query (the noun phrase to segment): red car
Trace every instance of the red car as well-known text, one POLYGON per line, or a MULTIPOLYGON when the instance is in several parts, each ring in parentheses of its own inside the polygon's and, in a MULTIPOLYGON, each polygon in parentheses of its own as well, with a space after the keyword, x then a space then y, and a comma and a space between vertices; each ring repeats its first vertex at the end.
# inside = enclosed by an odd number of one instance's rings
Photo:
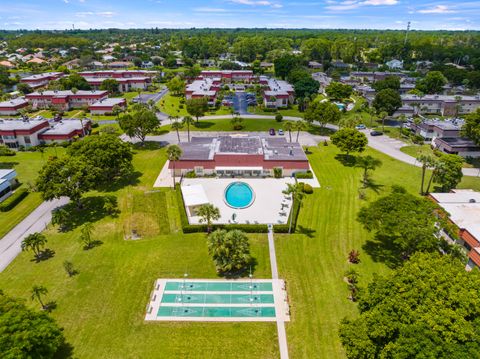
POLYGON ((276 134, 275 129, 271 128, 269 131, 269 134, 273 136, 276 134))

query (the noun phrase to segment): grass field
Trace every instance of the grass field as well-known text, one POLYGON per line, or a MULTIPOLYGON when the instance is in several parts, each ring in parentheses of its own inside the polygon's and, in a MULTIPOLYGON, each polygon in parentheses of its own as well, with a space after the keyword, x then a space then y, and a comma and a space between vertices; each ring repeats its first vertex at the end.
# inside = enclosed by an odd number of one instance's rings
MULTIPOLYGON (((60 147, 56 148, 47 148, 43 154, 36 152, 19 152, 14 156, 0 156, 0 168, 12 168, 16 170, 17 174, 17 179, 22 183, 22 187, 26 187, 34 184, 39 170, 47 160, 49 156, 60 155, 65 152, 65 148, 60 147)), ((39 193, 31 193, 10 211, 0 213, 0 238, 2 237, 20 222, 38 206, 42 201, 39 193)))
MULTIPOLYGON (((178 96, 174 96, 168 92, 157 104, 159 110, 171 116, 177 116, 181 117, 189 115, 186 109, 186 104, 183 104, 183 108, 179 108, 181 107, 180 101, 182 97, 178 96)), ((217 110, 213 111, 209 111, 205 114, 206 116, 213 115, 230 115, 231 113, 230 108, 222 106, 217 110)))
MULTIPOLYGON (((426 144, 422 145, 413 145, 402 147, 400 150, 405 153, 413 157, 417 157, 421 154, 427 154, 434 155, 434 151, 432 149, 430 145, 426 144)), ((463 165, 464 168, 480 168, 480 160, 478 159, 465 159, 463 165)))
MULTIPOLYGON (((31 253, 22 253, 0 276, 0 287, 8 294, 27 299, 28 306, 39 307, 28 299, 32 285, 45 285, 49 290, 48 300, 56 300, 57 308, 51 313, 65 329, 67 340, 73 347, 73 356, 80 358, 151 358, 155 357, 264 358, 278 358, 276 330, 274 323, 144 323, 143 318, 155 278, 181 277, 186 271, 192 278, 216 278, 216 273, 208 253, 204 234, 181 234, 177 199, 170 189, 152 191, 152 185, 165 160, 165 150, 148 147, 137 151, 133 165, 140 176, 130 185, 107 192, 93 192, 86 201, 87 209, 75 213, 75 224, 69 232, 59 233, 55 227, 47 228, 48 246, 56 255, 47 261, 33 264, 31 253), (103 244, 85 252, 79 240, 79 227, 88 216, 95 226, 94 237, 103 244), (92 205, 106 194, 118 197, 120 213, 117 217, 106 216, 92 205), (70 260, 80 273, 69 279, 61 266, 64 260, 70 260), (124 240, 133 228, 144 238, 137 240, 124 240)), ((345 316, 352 317, 357 313, 356 305, 347 300, 347 286, 342 276, 348 267, 347 254, 352 249, 360 250, 361 263, 355 266, 360 274, 360 285, 366 285, 375 273, 385 273, 390 270, 382 261, 382 251, 371 242, 371 235, 362 229, 355 217, 361 206, 388 192, 392 184, 401 184, 414 194, 418 192, 421 169, 402 163, 369 148, 366 153, 382 160, 383 166, 373 173, 374 186, 367 191, 367 200, 359 200, 361 170, 341 164, 335 146, 310 147, 309 159, 322 187, 306 197, 300 214, 296 235, 275 235, 280 276, 286 280, 291 308, 292 321, 286 325, 290 358, 345 358, 338 336, 339 321, 345 316)), ((258 279, 271 276, 266 235, 250 235, 252 255, 258 260, 254 274, 258 279)), ((465 178, 460 187, 480 189, 480 178, 465 178)))
MULTIPOLYGON (((298 105, 293 105, 292 108, 288 109, 278 109, 278 113, 282 114, 284 116, 300 117, 302 118, 304 117, 304 113, 300 112, 298 109, 298 105)), ((264 115, 275 116, 277 112, 271 112, 265 111, 262 109, 258 107, 249 106, 248 111, 253 114, 264 115)))
MULTIPOLYGON (((266 119, 244 118, 242 123, 243 127, 240 131, 267 131, 272 128, 276 130, 281 129, 285 129, 285 121, 279 122, 273 119, 266 119)), ((225 119, 205 120, 201 119, 196 125, 190 127, 190 131, 235 131, 229 117, 225 119)), ((326 128, 310 125, 307 129, 308 132, 318 135, 329 135, 332 131, 326 128)), ((159 131, 171 131, 170 124, 166 124, 161 127, 159 131)), ((292 131, 292 138, 294 139, 296 135, 296 131, 292 131)), ((180 131, 185 131, 188 129, 184 126, 180 131)), ((289 136, 287 131, 284 130, 285 136, 289 136)))

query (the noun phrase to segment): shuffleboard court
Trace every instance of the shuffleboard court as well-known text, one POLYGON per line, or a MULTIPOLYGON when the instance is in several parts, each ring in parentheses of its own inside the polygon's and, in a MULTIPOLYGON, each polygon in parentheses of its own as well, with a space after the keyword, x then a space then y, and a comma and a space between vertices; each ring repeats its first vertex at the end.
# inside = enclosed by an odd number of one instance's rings
POLYGON ((148 305, 145 320, 150 321, 275 321, 280 318, 284 321, 289 321, 289 311, 284 281, 277 279, 215 280, 197 279, 199 280, 159 279, 155 283, 155 287, 148 305))

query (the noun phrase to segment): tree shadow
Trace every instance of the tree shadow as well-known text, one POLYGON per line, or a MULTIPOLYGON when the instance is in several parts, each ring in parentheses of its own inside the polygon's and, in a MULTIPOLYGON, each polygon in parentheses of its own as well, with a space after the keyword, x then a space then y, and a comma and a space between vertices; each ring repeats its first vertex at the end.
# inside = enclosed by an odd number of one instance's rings
POLYGON ((129 185, 134 186, 140 183, 139 178, 141 177, 142 173, 138 171, 135 171, 127 175, 118 177, 116 180, 110 181, 99 185, 96 189, 101 192, 115 192, 129 185))
POLYGON ((196 122, 192 125, 196 128, 201 129, 206 129, 211 127, 215 125, 215 123, 210 121, 200 120, 202 121, 196 122))
POLYGON ((250 271, 253 275, 254 274, 258 263, 257 259, 252 257, 250 262, 245 267, 240 270, 236 271, 219 273, 218 275, 221 277, 228 279, 235 279, 247 277, 250 275, 250 271))
POLYGON ((79 210, 76 205, 77 204, 72 202, 62 207, 61 209, 66 211, 67 214, 64 219, 62 223, 62 227, 67 231, 72 230, 88 222, 96 222, 102 219, 109 214, 105 209, 106 198, 107 196, 94 196, 90 197, 87 197, 82 200, 83 207, 79 210))
POLYGON ((371 257, 374 262, 380 262, 386 264, 388 267, 393 268, 397 267, 403 263, 403 261, 400 257, 400 249, 392 243, 392 241, 389 237, 381 236, 377 234, 374 239, 368 240, 361 248, 371 257))
POLYGON ((356 157, 352 155, 342 154, 337 154, 335 157, 336 160, 340 162, 343 166, 348 167, 354 167, 356 163, 356 157))
POLYGON ((73 351, 74 347, 70 344, 66 342, 64 342, 57 350, 53 357, 55 359, 68 359, 73 358, 73 351))
POLYGON ((54 257, 55 253, 56 252, 48 248, 46 248, 39 253, 39 255, 34 257, 31 261, 33 261, 37 263, 48 260, 49 259, 53 257, 54 257))
POLYGON ((104 243, 100 240, 93 240, 95 241, 91 241, 88 245, 84 245, 83 248, 83 250, 90 250, 103 244, 104 243))
POLYGON ((367 179, 366 183, 361 182, 365 187, 366 189, 370 189, 374 191, 374 192, 378 194, 380 193, 384 186, 384 185, 376 183, 374 180, 369 178, 370 179, 367 179))
POLYGON ((43 309, 48 312, 52 312, 53 310, 57 308, 57 304, 56 301, 50 301, 46 303, 43 309))
POLYGON ((325 127, 318 126, 314 125, 310 125, 307 131, 307 132, 314 135, 324 136, 328 136, 332 135, 335 131, 329 128, 325 127))
POLYGON ((160 149, 169 145, 170 144, 166 141, 144 141, 143 146, 140 142, 132 144, 135 151, 148 151, 153 150, 160 149))
POLYGON ((299 225, 297 225, 296 232, 307 236, 307 237, 311 238, 315 237, 313 235, 316 231, 316 230, 299 225))

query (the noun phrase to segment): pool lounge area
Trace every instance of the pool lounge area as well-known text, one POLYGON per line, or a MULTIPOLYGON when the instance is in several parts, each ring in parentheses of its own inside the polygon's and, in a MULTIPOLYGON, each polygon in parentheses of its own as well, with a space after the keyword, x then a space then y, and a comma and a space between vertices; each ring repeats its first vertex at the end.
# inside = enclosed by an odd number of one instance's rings
POLYGON ((205 280, 158 279, 155 283, 155 287, 148 305, 145 320, 150 321, 276 321, 278 317, 285 321, 289 321, 289 311, 285 286, 283 280, 259 279, 235 280, 205 280))

